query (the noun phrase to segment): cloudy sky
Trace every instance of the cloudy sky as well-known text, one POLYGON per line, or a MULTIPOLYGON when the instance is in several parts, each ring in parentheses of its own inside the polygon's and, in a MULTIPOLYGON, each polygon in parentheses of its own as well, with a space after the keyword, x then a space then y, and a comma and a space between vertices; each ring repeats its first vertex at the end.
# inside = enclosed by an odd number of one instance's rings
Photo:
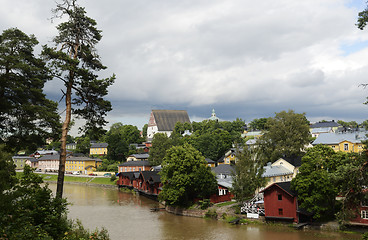
MULTIPOLYGON (((104 64, 109 68, 100 75, 105 77, 115 73, 117 77, 115 84, 110 88, 108 98, 114 106, 107 118, 110 123, 119 122, 136 125, 140 129, 148 120, 151 109, 170 109, 187 110, 191 120, 200 121, 210 116, 213 108, 220 119, 229 120, 240 118, 248 122, 255 118, 274 116, 275 112, 291 109, 299 113, 305 112, 310 121, 327 120, 363 121, 368 118, 368 106, 362 104, 368 95, 368 90, 358 86, 362 83, 368 83, 368 29, 361 31, 355 26, 358 13, 365 8, 365 0, 309 0, 305 1, 285 0, 274 1, 226 0, 120 0, 94 1, 80 0, 79 4, 85 7, 88 15, 97 21, 99 29, 103 30, 103 37, 97 48, 104 64)), ((51 9, 56 6, 53 0, 0 0, 0 30, 16 27, 28 34, 35 34, 41 44, 51 44, 51 40, 57 33, 55 28, 57 21, 51 22, 51 9)), ((61 84, 55 79, 45 86, 45 90, 50 99, 59 100, 61 84)))

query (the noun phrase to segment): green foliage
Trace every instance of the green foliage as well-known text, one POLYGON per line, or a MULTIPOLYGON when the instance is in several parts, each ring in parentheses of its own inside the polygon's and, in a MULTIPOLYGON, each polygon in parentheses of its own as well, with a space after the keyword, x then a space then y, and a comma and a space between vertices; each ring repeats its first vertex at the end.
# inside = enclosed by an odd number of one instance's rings
POLYGON ((115 174, 113 174, 110 179, 111 182, 112 180, 112 182, 116 180, 117 178, 115 174))
POLYGON ((209 207, 213 205, 210 201, 210 199, 202 199, 204 200, 199 200, 199 202, 198 202, 200 206, 201 209, 203 210, 208 208, 209 207))
POLYGON ((57 138, 60 132, 59 117, 57 111, 57 103, 48 100, 43 92, 43 88, 46 81, 50 79, 47 68, 43 60, 34 56, 33 51, 38 42, 33 35, 28 36, 17 28, 12 28, 4 31, 0 36, 0 141, 6 143, 8 147, 16 151, 26 148, 30 151, 34 151, 39 146, 44 144, 44 140, 48 137, 52 137, 57 138))
POLYGON ((90 146, 91 146, 90 142, 90 138, 87 136, 78 137, 75 139, 76 143, 77 143, 75 152, 80 153, 82 153, 88 155, 90 151, 90 146))
POLYGON ((331 218, 338 209, 336 209, 336 197, 339 192, 339 188, 335 176, 336 170, 350 161, 350 160, 347 154, 342 152, 336 152, 327 146, 322 145, 318 145, 308 149, 306 154, 302 159, 302 165, 299 170, 299 174, 292 181, 292 187, 298 194, 298 199, 300 203, 300 207, 310 212, 314 213, 314 219, 319 220, 325 218, 331 218))
POLYGON ((120 162, 125 160, 129 154, 130 150, 129 148, 129 144, 136 143, 141 143, 143 139, 140 136, 140 132, 136 126, 128 125, 124 125, 121 123, 116 123, 111 126, 109 131, 105 134, 105 140, 108 144, 108 149, 107 158, 115 162, 120 162))
POLYGON ((277 113, 274 118, 269 118, 266 124, 268 130, 258 141, 265 155, 269 157, 268 161, 274 162, 275 161, 282 156, 287 157, 292 157, 301 156, 305 147, 309 142, 310 138, 309 123, 304 114, 300 114, 296 113, 292 110, 287 111, 289 112, 284 111, 277 113))
POLYGON ((206 218, 217 219, 218 215, 215 209, 209 209, 205 214, 205 216, 206 218))
POLYGON ((337 123, 342 126, 348 128, 356 128, 360 125, 355 121, 345 122, 346 121, 338 120, 337 123))
POLYGON ((200 152, 196 150, 189 144, 185 144, 182 146, 175 146, 169 149, 162 163, 162 171, 159 173, 163 184, 163 189, 159 195, 159 199, 166 202, 167 205, 180 206, 184 207, 189 205, 196 198, 207 198, 217 190, 217 183, 215 177, 206 163, 205 159, 200 152))
POLYGON ((8 188, 0 193, 0 230, 0 234, 5 234, 11 239, 24 239, 28 237, 31 239, 38 239, 39 237, 42 239, 61 239, 61 236, 68 230, 68 226, 65 213, 66 213, 66 200, 58 198, 53 198, 51 190, 46 185, 44 186, 39 185, 43 182, 41 177, 33 173, 29 166, 25 165, 24 172, 19 181, 12 188, 8 188), (21 231, 19 226, 23 226, 21 231))
POLYGON ((245 145, 242 149, 237 151, 237 161, 235 171, 233 174, 233 182, 231 191, 234 195, 236 200, 239 202, 243 202, 253 197, 257 188, 265 186, 265 178, 261 177, 264 171, 265 157, 259 148, 249 148, 245 145))
POLYGON ((165 157, 166 155, 166 151, 172 147, 172 142, 171 140, 166 134, 162 133, 156 133, 153 137, 152 142, 152 146, 150 150, 149 157, 149 161, 153 166, 160 165, 165 157))
POLYGON ((266 124, 268 120, 268 118, 260 118, 258 119, 254 119, 250 122, 248 128, 249 126, 249 129, 253 131, 260 130, 267 130, 267 128, 266 124))
POLYGON ((80 221, 77 220, 76 222, 71 222, 70 224, 70 228, 71 230, 65 233, 65 235, 63 239, 67 240, 78 240, 82 239, 101 240, 106 240, 110 239, 109 235, 106 229, 102 228, 100 231, 96 229, 96 230, 92 232, 84 228, 80 221))

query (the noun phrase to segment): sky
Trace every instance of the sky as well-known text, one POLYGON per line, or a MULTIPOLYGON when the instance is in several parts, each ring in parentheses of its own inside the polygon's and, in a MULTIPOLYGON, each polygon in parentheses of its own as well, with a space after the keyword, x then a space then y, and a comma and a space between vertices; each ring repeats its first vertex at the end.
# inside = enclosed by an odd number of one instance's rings
MULTIPOLYGON (((151 110, 156 109, 187 110, 191 121, 201 121, 210 117, 213 108, 220 119, 231 121, 241 117, 247 124, 255 118, 272 117, 278 112, 291 109, 298 113, 304 113, 311 122, 326 120, 362 121, 368 119, 368 106, 363 104, 368 96, 368 90, 359 85, 368 82, 368 30, 359 30, 356 26, 358 13, 366 7, 365 0, 310 0, 306 1, 284 0, 275 1, 231 0, 227 1, 219 0, 119 0, 95 1, 79 0, 79 5, 84 6, 88 16, 96 20, 103 37, 97 47, 102 63, 109 68, 98 74, 103 78, 116 74, 116 79, 106 98, 112 102, 113 109, 106 117, 110 125, 117 122, 135 125, 140 129, 148 122, 151 110)), ((51 21, 51 9, 55 7, 55 1, 45 0, 0 0, 0 29, 17 28, 28 34, 34 34, 40 43, 34 53, 39 54, 42 44, 52 45, 51 39, 57 34, 56 26, 61 20, 51 21)), ((46 84, 44 90, 49 98, 58 101, 61 96, 62 83, 53 79, 46 84)), ((65 108, 60 102, 60 113, 65 108)))

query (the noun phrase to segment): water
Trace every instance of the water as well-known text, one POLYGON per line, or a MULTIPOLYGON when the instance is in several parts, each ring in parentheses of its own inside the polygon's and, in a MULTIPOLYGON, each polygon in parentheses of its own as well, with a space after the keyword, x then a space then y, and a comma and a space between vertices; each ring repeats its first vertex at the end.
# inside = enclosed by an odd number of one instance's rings
MULTIPOLYGON (((360 235, 328 232, 310 231, 301 231, 282 226, 250 225, 233 225, 219 221, 197 218, 178 216, 163 211, 151 212, 149 208, 157 207, 157 202, 151 200, 131 193, 122 192, 115 189, 91 186, 68 184, 64 184, 64 195, 72 205, 69 206, 69 217, 75 219, 80 219, 84 226, 92 230, 97 228, 106 227, 112 240, 127 239, 133 240, 138 239, 165 239, 169 240, 182 239, 213 239, 218 240, 230 239, 235 240, 239 239, 252 240, 262 239, 281 240, 307 240, 314 239, 319 240, 360 239, 360 235)), ((51 183, 50 188, 56 190, 56 185, 51 183)))

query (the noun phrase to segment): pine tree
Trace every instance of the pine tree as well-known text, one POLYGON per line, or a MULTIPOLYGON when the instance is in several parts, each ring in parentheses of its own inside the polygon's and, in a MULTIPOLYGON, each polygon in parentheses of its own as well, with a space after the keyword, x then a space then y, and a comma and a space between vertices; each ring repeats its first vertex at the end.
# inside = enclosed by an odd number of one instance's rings
POLYGON ((108 93, 107 88, 114 83, 115 76, 104 79, 98 79, 96 72, 107 69, 101 62, 95 48, 96 44, 102 39, 101 31, 96 28, 97 24, 95 20, 87 16, 84 8, 77 5, 77 0, 65 0, 57 5, 53 12, 55 17, 66 17, 68 21, 60 23, 57 27, 59 33, 53 40, 56 45, 56 49, 44 45, 43 54, 49 61, 49 67, 52 69, 53 77, 59 79, 64 83, 65 87, 64 95, 66 108, 65 113, 65 119, 62 126, 61 149, 57 188, 57 196, 62 197, 66 155, 66 141, 72 112, 78 117, 86 120, 86 124, 81 130, 89 133, 90 137, 94 138, 103 132, 103 126, 107 123, 105 120, 106 113, 112 109, 111 103, 103 98, 108 93))

